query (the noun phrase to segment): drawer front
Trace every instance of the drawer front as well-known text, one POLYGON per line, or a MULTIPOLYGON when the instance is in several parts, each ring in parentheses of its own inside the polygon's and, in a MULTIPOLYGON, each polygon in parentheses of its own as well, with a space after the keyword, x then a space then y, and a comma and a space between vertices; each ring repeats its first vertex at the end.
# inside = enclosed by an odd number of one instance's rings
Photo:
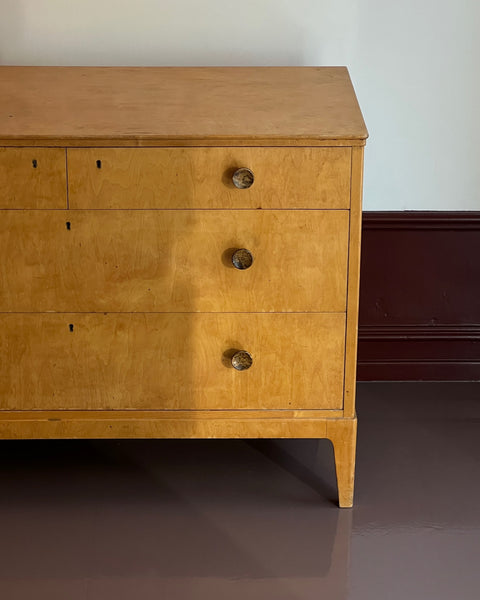
POLYGON ((345 314, 173 314, 2 314, 0 318, 1 335, 0 340, 0 406, 1 410, 112 409, 341 409, 343 401, 345 314), (248 370, 239 371, 232 367, 232 355, 239 350, 249 351, 254 362, 248 370))
MULTIPOLYGON (((349 208, 350 202, 351 148, 229 148, 99 149, 68 149, 69 203, 71 208, 90 209, 107 208, 349 208), (254 177, 251 187, 239 189, 233 184, 233 174, 240 168, 250 169, 254 177)), ((252 181, 242 178, 243 186, 252 181)))
POLYGON ((65 149, 49 148, 0 148, 0 208, 36 208, 40 209, 53 208, 67 208, 66 170, 66 158, 65 149))
POLYGON ((243 312, 341 312, 346 310, 346 287, 349 211, 276 210, 254 211, 123 210, 75 211, 13 211, 4 211, 0 224, 0 253, 4 258, 0 266, 0 311, 119 312, 243 312), (231 260, 235 250, 245 248, 253 255, 253 264, 245 270, 236 269, 231 260))

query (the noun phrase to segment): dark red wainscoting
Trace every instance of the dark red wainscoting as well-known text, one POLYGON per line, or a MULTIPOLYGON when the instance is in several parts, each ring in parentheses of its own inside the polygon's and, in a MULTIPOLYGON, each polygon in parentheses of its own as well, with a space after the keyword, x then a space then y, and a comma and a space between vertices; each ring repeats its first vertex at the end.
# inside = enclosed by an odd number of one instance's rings
POLYGON ((365 212, 363 217, 358 368, 358 380, 480 380, 480 212, 365 212))

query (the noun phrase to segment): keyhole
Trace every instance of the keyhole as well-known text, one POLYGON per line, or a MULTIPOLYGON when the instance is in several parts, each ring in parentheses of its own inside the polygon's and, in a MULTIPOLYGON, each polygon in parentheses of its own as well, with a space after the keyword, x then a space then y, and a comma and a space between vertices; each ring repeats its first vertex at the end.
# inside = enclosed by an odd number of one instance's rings
POLYGON ((69 331, 72 332, 73 332, 74 328, 74 325, 73 324, 69 324, 69 331))
POLYGON ((97 168, 100 169, 101 169, 102 165, 102 161, 101 160, 97 160, 96 163, 97 168))
POLYGON ((33 168, 37 168, 37 161, 38 160, 34 159, 33 158, 32 163, 33 168))
POLYGON ((71 222, 66 222, 66 226, 67 230, 71 230, 71 222))

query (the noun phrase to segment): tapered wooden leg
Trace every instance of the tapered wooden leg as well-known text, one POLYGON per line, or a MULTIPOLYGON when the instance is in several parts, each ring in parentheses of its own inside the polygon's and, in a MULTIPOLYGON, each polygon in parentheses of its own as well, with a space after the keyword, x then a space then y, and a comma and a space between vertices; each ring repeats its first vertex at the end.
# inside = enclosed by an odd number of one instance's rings
POLYGON ((329 421, 327 424, 327 436, 332 442, 334 449, 338 491, 339 505, 342 508, 352 507, 353 503, 355 464, 357 428, 357 418, 351 419, 342 419, 329 421))

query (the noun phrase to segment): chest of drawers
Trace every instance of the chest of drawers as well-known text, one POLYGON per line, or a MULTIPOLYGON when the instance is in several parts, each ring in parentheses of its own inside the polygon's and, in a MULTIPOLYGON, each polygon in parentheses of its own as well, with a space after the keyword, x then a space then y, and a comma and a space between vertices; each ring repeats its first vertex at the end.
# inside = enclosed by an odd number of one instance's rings
POLYGON ((354 405, 363 148, 367 134, 346 68, 112 68, 0 67, 0 248, 2 259, 0 267, 0 438, 329 438, 334 446, 340 506, 352 506, 355 457, 356 418, 354 405))

